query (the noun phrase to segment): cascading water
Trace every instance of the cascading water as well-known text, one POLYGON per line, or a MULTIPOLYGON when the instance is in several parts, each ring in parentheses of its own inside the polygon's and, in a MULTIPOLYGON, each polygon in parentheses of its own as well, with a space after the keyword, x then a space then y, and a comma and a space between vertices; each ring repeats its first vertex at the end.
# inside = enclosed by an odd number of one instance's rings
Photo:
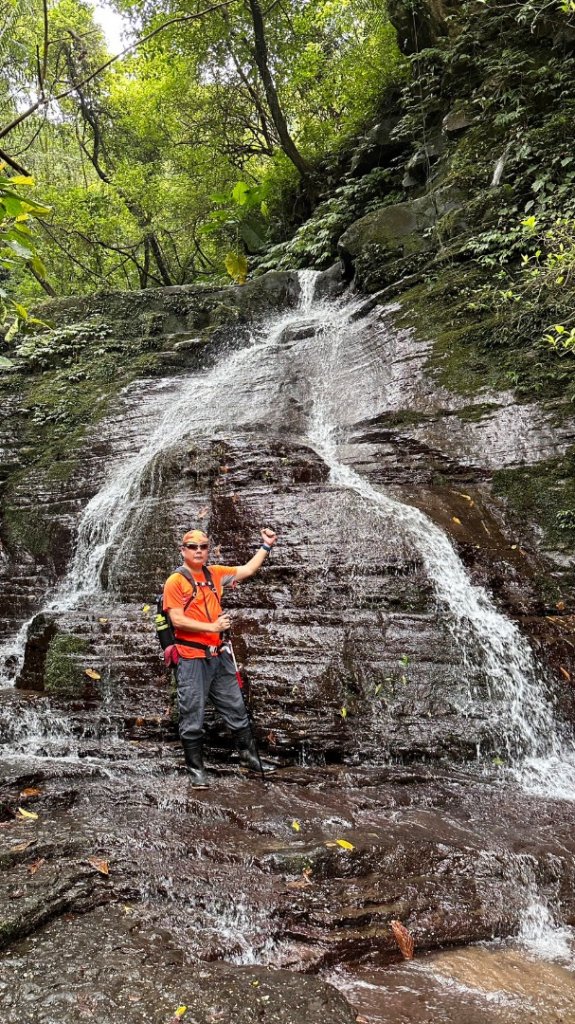
MULTIPOLYGON (((417 554, 434 588, 438 605, 459 648, 463 681, 461 715, 485 714, 486 696, 493 708, 493 731, 507 761, 522 759, 521 780, 530 789, 569 798, 575 793, 575 758, 572 747, 560 739, 531 651, 514 624, 497 611, 487 593, 473 585, 446 535, 421 512, 387 495, 342 460, 347 428, 386 405, 385 384, 372 370, 371 355, 359 355, 367 328, 384 336, 388 330, 380 311, 372 311, 370 302, 314 299, 316 272, 302 272, 300 308, 277 317, 254 331, 251 343, 202 374, 174 379, 156 410, 156 425, 139 452, 120 466, 86 507, 80 519, 75 553, 70 569, 45 608, 50 612, 65 612, 102 593, 105 566, 108 590, 113 592, 114 568, 137 528, 139 518, 154 500, 161 479, 161 456, 188 438, 199 439, 264 423, 269 431, 281 433, 286 401, 299 401, 298 434, 329 465, 332 484, 353 496, 357 514, 367 518, 373 529, 385 528, 417 554), (353 381, 345 373, 353 352, 355 356, 353 381), (202 409, 200 424, 190 414, 190 408, 202 409), (483 693, 479 693, 478 676, 483 680, 483 693)), ((4 654, 24 648, 25 628, 5 649, 4 654)))
MULTIPOLYGON (((401 408, 411 348, 370 300, 316 298, 317 274, 302 272, 300 307, 254 327, 250 343, 206 371, 137 387, 137 400, 147 404, 151 426, 143 446, 114 467, 79 519, 74 561, 43 610, 89 627, 100 611, 117 603, 123 574, 143 525, 166 498, 162 467, 167 455, 240 436, 237 452, 255 435, 263 450, 268 437, 313 450, 330 470, 330 484, 309 488, 320 507, 308 519, 319 532, 323 526, 344 554, 339 582, 349 586, 349 608, 362 587, 362 557, 378 534, 413 567, 432 584, 434 607, 425 582, 421 615, 409 619, 408 631, 439 619, 451 636, 459 679, 444 688, 462 718, 485 722, 486 749, 502 750, 508 767, 493 780, 493 772, 431 766, 329 765, 321 777, 311 742, 287 781, 260 788, 225 767, 208 794, 190 794, 169 743, 145 737, 130 744, 123 714, 139 714, 138 680, 113 677, 98 706, 117 729, 116 741, 102 757, 90 708, 74 721, 44 698, 32 699, 5 691, 0 702, 0 728, 11 771, 19 785, 43 785, 39 818, 44 852, 54 840, 58 869, 69 835, 74 858, 111 853, 112 884, 125 885, 135 904, 122 907, 137 933, 176 937, 188 956, 226 959, 232 964, 303 965, 311 971, 324 941, 331 964, 334 937, 348 955, 358 935, 362 958, 368 948, 378 958, 389 895, 410 908, 427 941, 457 943, 462 936, 516 935, 529 952, 571 963, 572 934, 560 925, 560 908, 569 871, 568 824, 551 850, 547 820, 530 847, 526 835, 545 801, 527 800, 515 782, 539 796, 574 797, 575 758, 569 737, 561 743, 542 679, 525 639, 468 576, 448 538, 425 515, 370 480, 370 442, 358 437, 358 427, 383 411, 401 408), (319 850, 321 872, 312 864, 283 888, 292 865, 312 862, 319 850), (371 873, 372 848, 393 874, 371 873), (358 878, 349 886, 348 856, 357 856, 358 878), (488 923, 481 933, 469 931, 466 919, 488 923), (131 701, 116 710, 125 686, 131 701), (524 804, 532 816, 522 828, 524 804), (343 835, 351 840, 351 850, 341 848, 343 835), (422 912, 419 885, 425 886, 422 912)), ((26 625, 2 653, 22 656, 26 625)), ((64 979, 66 994, 84 981, 84 966, 64 979)), ((391 601, 379 618, 369 610, 369 623, 395 618, 391 601)), ((559 830, 570 815, 570 807, 556 803, 559 830)), ((44 935, 38 943, 47 942, 46 964, 58 960, 44 935)), ((375 700, 370 721, 383 713, 375 700)), ((388 549, 374 545, 376 558, 388 549)), ((81 950, 80 964, 91 959, 81 950)))

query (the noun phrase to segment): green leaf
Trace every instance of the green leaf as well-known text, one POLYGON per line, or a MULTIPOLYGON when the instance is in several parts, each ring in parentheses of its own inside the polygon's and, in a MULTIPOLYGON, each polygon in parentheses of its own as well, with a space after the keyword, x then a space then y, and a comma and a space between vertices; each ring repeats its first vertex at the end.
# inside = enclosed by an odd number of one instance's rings
POLYGON ((245 205, 247 201, 247 195, 249 191, 249 187, 244 181, 239 181, 235 186, 232 192, 232 197, 237 204, 241 206, 245 205))
POLYGON ((246 223, 242 223, 239 228, 240 234, 248 249, 252 252, 256 252, 260 250, 265 243, 265 239, 252 227, 246 223))
POLYGON ((44 264, 40 258, 35 254, 33 258, 30 262, 30 267, 40 276, 45 278, 47 276, 47 272, 44 264))
POLYGON ((8 247, 14 251, 18 256, 27 261, 31 260, 34 255, 31 249, 27 248, 15 239, 9 238, 6 243, 8 247))

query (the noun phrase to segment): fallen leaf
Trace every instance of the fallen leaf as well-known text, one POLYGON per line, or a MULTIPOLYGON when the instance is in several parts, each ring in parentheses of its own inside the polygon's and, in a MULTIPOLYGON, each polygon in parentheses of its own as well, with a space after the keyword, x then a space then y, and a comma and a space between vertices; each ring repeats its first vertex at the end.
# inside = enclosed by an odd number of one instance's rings
POLYGON ((101 675, 96 670, 88 668, 89 669, 85 669, 85 675, 91 679, 96 681, 101 679, 101 675))
POLYGON ((560 667, 560 671, 563 676, 566 680, 570 682, 571 680, 571 675, 568 670, 567 671, 564 667, 560 667))
POLYGON ((564 611, 566 607, 566 604, 564 600, 557 601, 555 606, 558 611, 564 611))
POLYGON ((340 710, 340 713, 341 717, 345 719, 347 716, 347 709, 346 707, 342 707, 340 710))
POLYGON ((34 875, 45 862, 45 858, 40 858, 28 865, 27 869, 29 874, 34 875))
POLYGON ((95 857, 87 858, 87 863, 97 871, 103 875, 108 876, 109 874, 109 864, 107 861, 99 859, 95 857))
POLYGON ((461 521, 458 517, 454 516, 452 517, 452 521, 458 525, 462 525, 461 522, 461 521))
POLYGON ((352 850, 355 848, 353 844, 343 839, 336 840, 337 845, 346 850, 352 850))
POLYGON ((10 848, 9 852, 18 853, 23 852, 31 846, 35 844, 35 840, 29 840, 29 841, 22 843, 16 845, 11 847, 10 848))
POLYGON ((40 788, 32 787, 28 787, 21 791, 20 794, 21 797, 31 797, 40 795, 42 791, 40 788))
POLYGON ((294 831, 299 832, 301 829, 300 823, 296 820, 292 820, 291 826, 294 831))
POLYGON ((22 818, 32 820, 38 820, 38 814, 34 812, 27 811, 19 806, 18 813, 22 818))
POLYGON ((473 506, 474 502, 472 498, 468 494, 461 492, 455 491, 451 492, 454 493, 463 498, 467 501, 473 506))
POLYGON ((187 1006, 183 1005, 180 1005, 175 1012, 175 1018, 179 1018, 183 1017, 187 1010, 187 1006))
POLYGON ((147 614, 150 612, 150 607, 152 607, 148 604, 144 604, 142 608, 142 613, 146 615, 147 614))
POLYGON ((254 987, 259 987, 260 983, 259 980, 255 979, 251 982, 251 986, 254 987))
POLYGON ((511 550, 517 550, 517 545, 515 544, 513 545, 511 545, 511 550))
POLYGON ((135 721, 136 728, 137 727, 142 727, 144 724, 144 718, 142 717, 137 717, 135 721))
POLYGON ((413 938, 403 924, 396 920, 392 920, 391 927, 394 938, 402 954, 405 959, 412 959, 414 952, 414 942, 413 938))
POLYGON ((491 536, 490 532, 485 522, 482 519, 481 524, 482 526, 489 537, 491 536))
POLYGON ((107 624, 109 621, 109 619, 105 617, 100 617, 97 621, 101 624, 107 624))

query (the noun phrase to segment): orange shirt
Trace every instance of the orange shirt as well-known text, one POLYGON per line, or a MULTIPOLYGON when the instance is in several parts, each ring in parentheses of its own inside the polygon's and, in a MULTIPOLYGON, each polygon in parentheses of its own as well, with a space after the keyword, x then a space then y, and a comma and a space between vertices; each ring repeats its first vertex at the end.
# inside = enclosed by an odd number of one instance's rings
MULTIPOLYGON (((221 613, 221 599, 223 588, 235 580, 237 567, 208 565, 218 599, 206 582, 202 571, 192 573, 198 586, 195 598, 190 602, 184 613, 187 617, 208 623, 216 620, 221 613)), ((184 606, 194 592, 191 583, 179 573, 175 571, 166 581, 163 594, 163 607, 168 613, 173 609, 184 610, 184 606)), ((186 631, 175 627, 176 639, 183 639, 210 646, 219 646, 221 642, 221 634, 207 631, 186 631)), ((177 645, 180 658, 194 658, 205 657, 205 653, 200 649, 177 645)))

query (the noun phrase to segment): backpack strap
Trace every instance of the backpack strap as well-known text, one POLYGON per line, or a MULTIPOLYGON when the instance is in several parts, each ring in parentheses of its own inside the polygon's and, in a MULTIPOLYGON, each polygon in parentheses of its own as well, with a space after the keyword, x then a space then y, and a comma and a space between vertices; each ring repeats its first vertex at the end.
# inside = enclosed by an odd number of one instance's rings
MULTIPOLYGON (((175 571, 183 576, 192 586, 192 594, 185 604, 183 610, 185 612, 190 604, 196 597, 198 589, 198 584, 190 570, 185 566, 180 566, 175 571)), ((207 585, 212 591, 216 597, 221 608, 221 602, 218 594, 210 571, 207 566, 202 566, 205 580, 205 584, 199 585, 207 585)))

